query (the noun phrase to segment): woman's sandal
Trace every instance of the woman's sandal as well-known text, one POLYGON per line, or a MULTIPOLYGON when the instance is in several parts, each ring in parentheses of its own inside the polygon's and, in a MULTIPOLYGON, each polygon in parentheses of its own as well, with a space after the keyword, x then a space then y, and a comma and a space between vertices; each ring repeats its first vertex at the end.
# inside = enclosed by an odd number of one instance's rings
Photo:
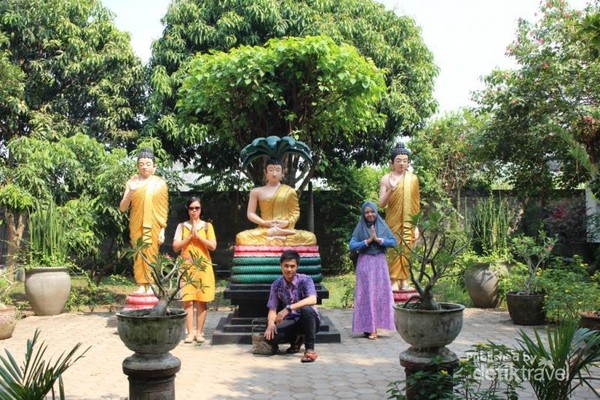
POLYGON ((376 340, 378 338, 377 333, 372 333, 368 335, 368 339, 372 340, 376 340))
POLYGON ((301 362, 304 363, 310 363, 314 362, 317 358, 318 357, 317 353, 313 350, 307 350, 309 351, 305 351, 304 355, 301 359, 301 362))

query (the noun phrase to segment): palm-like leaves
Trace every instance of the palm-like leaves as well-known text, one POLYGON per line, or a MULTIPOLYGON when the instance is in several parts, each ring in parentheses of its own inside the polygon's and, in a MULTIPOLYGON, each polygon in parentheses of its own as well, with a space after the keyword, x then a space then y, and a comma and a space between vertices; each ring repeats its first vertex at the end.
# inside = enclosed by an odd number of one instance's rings
POLYGON ((528 336, 524 331, 520 331, 519 348, 513 349, 491 343, 492 346, 509 360, 519 376, 530 383, 538 399, 543 400, 568 400, 575 389, 583 385, 587 386, 596 396, 600 397, 600 395, 591 383, 600 379, 592 375, 590 368, 597 366, 600 361, 600 332, 579 327, 574 322, 567 322, 547 332, 547 346, 536 330, 533 337, 528 336))
POLYGON ((270 136, 265 138, 261 137, 254 139, 250 144, 243 148, 240 154, 242 159, 242 168, 246 168, 251 162, 257 158, 262 157, 276 158, 282 160, 286 154, 296 154, 304 158, 310 163, 312 162, 312 154, 310 149, 304 142, 298 141, 292 137, 288 136, 281 137, 275 136, 270 136))
POLYGON ((0 356, 1 365, 0 370, 0 400, 39 400, 44 398, 48 393, 52 391, 52 398, 55 399, 54 385, 57 380, 59 381, 59 399, 65 399, 63 384, 61 376, 69 367, 82 358, 89 348, 78 355, 74 354, 80 349, 81 343, 76 344, 68 353, 63 352, 54 363, 44 360, 47 347, 43 341, 38 348, 36 345, 39 338, 40 331, 36 330, 32 339, 27 339, 27 347, 23 364, 20 368, 16 361, 9 351, 5 350, 6 357, 0 356))
POLYGON ((549 373, 553 371, 565 371, 564 379, 552 378, 552 374, 532 374, 529 380, 538 398, 544 400, 566 400, 571 398, 571 393, 578 387, 585 384, 600 398, 600 394, 591 386, 590 381, 600 379, 592 376, 589 369, 595 363, 600 362, 600 332, 578 327, 575 323, 569 322, 561 325, 554 330, 548 332, 548 349, 543 342, 536 330, 535 338, 531 338, 521 331, 519 343, 521 348, 518 352, 520 356, 514 362, 516 367, 543 369, 549 373))

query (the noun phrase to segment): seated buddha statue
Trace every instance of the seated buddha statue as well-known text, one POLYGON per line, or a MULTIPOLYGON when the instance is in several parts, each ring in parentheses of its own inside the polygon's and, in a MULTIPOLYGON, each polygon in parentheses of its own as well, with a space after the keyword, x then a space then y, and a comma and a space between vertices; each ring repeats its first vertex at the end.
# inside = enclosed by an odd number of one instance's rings
POLYGON ((242 231, 236 235, 236 245, 288 245, 292 246, 303 245, 313 245, 317 243, 315 235, 311 232, 293 229, 300 216, 297 194, 293 188, 281 183, 283 176, 283 166, 280 160, 272 158, 267 162, 265 169, 266 185, 253 189, 250 193, 247 209, 247 218, 252 222, 257 224, 258 228, 242 231), (260 216, 256 211, 260 209, 260 216))

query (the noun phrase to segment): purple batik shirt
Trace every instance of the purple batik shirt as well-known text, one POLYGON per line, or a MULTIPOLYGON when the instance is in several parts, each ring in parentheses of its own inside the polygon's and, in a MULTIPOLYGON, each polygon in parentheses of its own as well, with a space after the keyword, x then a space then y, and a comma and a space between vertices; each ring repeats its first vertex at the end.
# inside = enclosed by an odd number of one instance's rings
MULTIPOLYGON (((278 310, 288 305, 293 304, 312 295, 317 295, 313 280, 310 276, 303 274, 296 274, 293 279, 292 283, 288 283, 283 276, 274 281, 271 286, 269 298, 267 306, 270 310, 278 310)), ((300 319, 300 310, 293 310, 284 318, 288 319, 292 318, 296 320, 300 319)), ((319 314, 314 304, 312 307, 320 318, 319 314)))

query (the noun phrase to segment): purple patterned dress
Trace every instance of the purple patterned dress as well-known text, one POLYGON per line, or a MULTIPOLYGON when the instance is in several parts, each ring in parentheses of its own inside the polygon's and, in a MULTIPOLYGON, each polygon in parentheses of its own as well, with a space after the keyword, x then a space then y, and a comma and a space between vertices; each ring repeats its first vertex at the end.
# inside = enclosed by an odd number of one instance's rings
POLYGON ((358 258, 356 273, 356 281, 354 299, 354 308, 352 329, 352 333, 375 332, 378 328, 390 330, 395 330, 393 311, 393 297, 389 275, 387 260, 384 253, 374 255, 368 254, 360 254, 358 258))
POLYGON ((350 250, 359 252, 357 263, 352 332, 357 333, 367 332, 372 333, 376 332, 378 328, 390 330, 395 330, 393 311, 393 296, 387 261, 385 254, 388 247, 397 246, 397 240, 380 216, 374 203, 370 202, 365 202, 362 207, 362 214, 354 231, 349 246, 350 250), (377 240, 369 243, 370 229, 375 229, 377 240), (371 221, 367 220, 365 214, 366 210, 370 215, 371 221), (376 218, 372 217, 374 211, 376 218))

